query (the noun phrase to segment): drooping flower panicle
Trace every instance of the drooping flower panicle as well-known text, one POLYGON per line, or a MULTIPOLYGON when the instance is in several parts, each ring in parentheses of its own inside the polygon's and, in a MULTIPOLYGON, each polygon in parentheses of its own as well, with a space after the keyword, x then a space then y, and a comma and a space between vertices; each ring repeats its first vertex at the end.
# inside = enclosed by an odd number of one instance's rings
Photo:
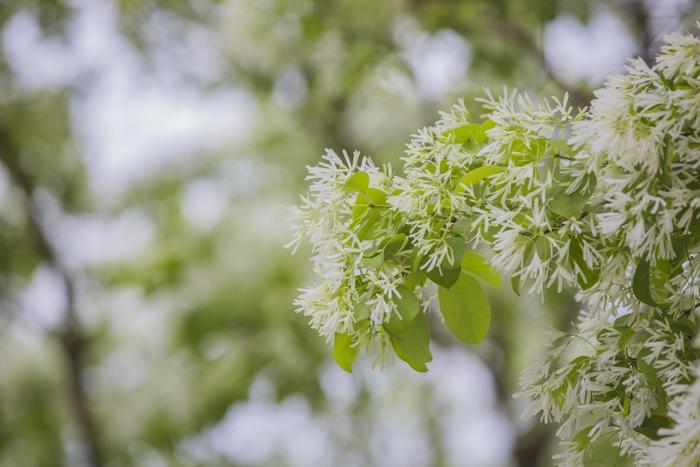
POLYGON ((696 465, 700 463, 698 314, 700 306, 700 41, 694 36, 669 35, 653 68, 638 59, 629 62, 625 74, 611 76, 587 110, 574 112, 564 97, 535 104, 526 94, 506 93, 481 99, 487 114, 482 122, 473 121, 461 102, 434 125, 416 132, 406 147, 401 175, 394 175, 389 167, 377 168, 370 159, 327 151, 320 166, 309 168, 310 192, 293 211, 294 247, 305 237, 311 242, 319 284, 303 290, 295 303, 321 335, 333 341, 335 361, 349 372, 359 351, 372 352, 385 362, 394 353, 416 370, 425 371, 431 358, 426 318, 436 295, 445 325, 461 340, 474 344, 484 338, 491 319, 482 283, 499 286, 499 273, 510 277, 513 286, 541 296, 546 289, 575 288, 582 307, 574 333, 556 337, 544 359, 522 375, 522 395, 532 400, 528 413, 559 424, 558 434, 566 450, 557 457, 565 465, 585 465, 596 442, 605 436, 640 465, 696 465), (494 252, 487 261, 476 250, 494 252))

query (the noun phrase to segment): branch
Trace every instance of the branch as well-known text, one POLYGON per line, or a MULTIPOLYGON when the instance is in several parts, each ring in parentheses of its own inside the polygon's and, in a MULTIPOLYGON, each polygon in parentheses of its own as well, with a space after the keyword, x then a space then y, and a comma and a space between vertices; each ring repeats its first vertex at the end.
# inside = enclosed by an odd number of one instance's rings
POLYGON ((79 426, 89 465, 93 467, 102 467, 103 465, 95 420, 89 406, 88 397, 83 374, 87 345, 76 311, 75 288, 72 277, 59 258, 50 242, 48 233, 42 223, 39 210, 32 199, 33 188, 31 180, 19 161, 17 149, 14 145, 8 128, 0 122, 0 160, 5 167, 12 183, 18 188, 27 223, 28 234, 33 242, 38 254, 58 275, 61 281, 65 297, 65 308, 63 312, 63 320, 59 334, 60 342, 68 364, 68 385, 77 422, 79 426))
POLYGON ((577 87, 573 87, 562 81, 555 73, 546 58, 543 50, 526 30, 519 24, 511 19, 488 10, 485 10, 483 14, 494 26, 495 29, 504 36, 509 37, 513 43, 520 47, 525 52, 539 62, 548 79, 564 91, 568 93, 574 106, 581 107, 585 107, 589 105, 593 95, 588 91, 577 87))
POLYGON ((606 3, 608 7, 619 13, 623 18, 627 19, 630 28, 630 32, 635 35, 640 47, 639 56, 651 67, 654 62, 654 57, 660 45, 652 30, 649 12, 643 0, 608 0, 606 3))

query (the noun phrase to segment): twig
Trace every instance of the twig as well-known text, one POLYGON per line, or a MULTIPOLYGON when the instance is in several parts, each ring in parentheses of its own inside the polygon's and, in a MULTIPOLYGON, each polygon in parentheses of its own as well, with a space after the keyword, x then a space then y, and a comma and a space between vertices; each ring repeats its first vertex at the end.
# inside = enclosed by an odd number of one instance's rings
POLYGON ((79 426, 88 462, 91 467, 102 467, 103 465, 95 420, 90 408, 83 374, 87 345, 76 311, 75 288, 72 277, 59 258, 50 242, 48 233, 42 223, 39 211, 32 199, 33 190, 31 179, 25 172, 18 160, 17 151, 7 128, 0 123, 0 159, 5 167, 12 182, 18 189, 22 198, 22 203, 26 218, 28 232, 40 257, 57 273, 61 281, 65 298, 65 305, 59 339, 67 361, 68 379, 69 388, 77 422, 79 426))

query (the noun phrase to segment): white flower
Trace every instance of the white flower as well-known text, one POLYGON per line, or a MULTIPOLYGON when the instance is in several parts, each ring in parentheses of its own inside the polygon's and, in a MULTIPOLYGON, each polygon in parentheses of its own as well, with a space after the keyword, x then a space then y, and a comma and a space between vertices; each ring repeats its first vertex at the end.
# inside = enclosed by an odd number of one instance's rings
MULTIPOLYGON (((385 362, 391 353, 390 339, 383 326, 398 312, 396 303, 410 274, 439 271, 455 263, 458 247, 486 246, 494 252, 489 264, 517 280, 528 293, 542 296, 546 288, 576 287, 581 308, 573 334, 553 338, 555 345, 521 378, 522 395, 532 401, 525 413, 560 425, 557 431, 565 451, 556 458, 565 465, 589 465, 592 441, 606 438, 640 465, 700 465, 700 369, 693 361, 700 339, 695 330, 700 319, 700 241, 700 41, 692 36, 670 35, 653 69, 640 60, 629 61, 625 74, 611 76, 586 112, 575 114, 565 100, 552 99, 537 105, 526 95, 512 91, 480 100, 487 111, 485 123, 472 122, 462 102, 441 115, 436 125, 419 130, 406 146, 401 177, 393 174, 390 167, 379 169, 369 159, 327 151, 318 167, 309 167, 309 192, 292 211, 293 239, 288 246, 296 250, 303 238, 312 244, 314 271, 321 277, 318 285, 302 290, 295 303, 314 329, 329 340, 338 332, 351 334, 355 346, 385 362), (348 179, 359 171, 366 172, 370 187, 388 200, 380 206, 370 206, 368 194, 344 189, 348 179), (387 259, 381 255, 393 238, 405 239, 400 255, 387 259), (672 426, 657 431, 653 417, 667 410, 672 426)), ((426 309, 435 300, 430 287, 412 287, 426 309)))

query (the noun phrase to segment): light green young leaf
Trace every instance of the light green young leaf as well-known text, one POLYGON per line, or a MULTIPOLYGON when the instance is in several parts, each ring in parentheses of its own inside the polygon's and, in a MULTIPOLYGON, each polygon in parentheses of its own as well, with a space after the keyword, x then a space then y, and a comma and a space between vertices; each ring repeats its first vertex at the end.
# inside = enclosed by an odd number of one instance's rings
POLYGON ((500 287, 500 274, 478 254, 472 251, 465 252, 465 254, 461 264, 462 270, 481 278, 491 285, 496 288, 500 287))
POLYGON ((368 190, 369 184, 369 175, 365 172, 360 171, 354 173, 348 177, 342 189, 346 192, 351 192, 364 193, 368 190))
POLYGON ((369 188, 364 192, 358 193, 352 213, 353 220, 356 221, 364 215, 369 209, 383 209, 388 207, 386 193, 380 190, 373 188, 369 188))
POLYGON ((378 224, 381 219, 381 214, 375 209, 371 209, 367 211, 365 216, 358 223, 358 227, 356 231, 357 235, 360 240, 365 240, 371 238, 373 234, 375 226, 378 224))
POLYGON ((352 346, 352 339, 350 335, 342 333, 336 333, 334 338, 333 347, 333 356, 338 366, 349 373, 352 373, 352 366, 357 356, 359 349, 357 346, 352 346))
POLYGON ((387 208, 387 198, 385 193, 380 190, 372 188, 368 188, 366 193, 358 193, 351 215, 355 226, 355 230, 360 240, 364 240, 371 237, 375 226, 382 218, 381 211, 387 208))
POLYGON ((366 194, 367 194, 367 198, 369 202, 369 206, 373 208, 388 208, 387 201, 387 195, 382 191, 378 189, 372 188, 368 188, 366 194))
POLYGON ((462 274, 454 286, 450 290, 442 287, 439 290, 439 298, 440 308, 448 328, 463 342, 471 344, 477 344, 483 341, 487 334, 490 325, 491 313, 489 303, 483 288, 475 279, 468 274, 462 274))
POLYGON ((595 176, 591 175, 577 190, 571 193, 567 193, 568 186, 564 185, 555 186, 549 189, 547 193, 549 210, 556 214, 568 219, 573 217, 577 218, 582 214, 587 202, 590 198, 596 185, 596 181, 595 176))
POLYGON ((456 144, 462 144, 472 141, 478 144, 485 144, 488 140, 487 131, 495 126, 495 122, 489 119, 480 124, 476 123, 468 123, 460 127, 447 130, 441 135, 444 142, 450 142, 456 144))
POLYGON ((360 222, 369 210, 369 203, 365 194, 363 193, 359 193, 356 198, 351 215, 352 215, 353 222, 360 222))
POLYGON ((565 194, 565 187, 554 187, 548 191, 548 197, 550 197, 548 208, 554 213, 568 219, 571 218, 578 218, 581 214, 589 197, 579 193, 565 194))
POLYGON ((454 191, 459 194, 464 192, 466 187, 473 185, 493 175, 504 172, 507 168, 500 166, 486 165, 471 170, 461 177, 454 191))
POLYGON ((474 132, 478 130, 479 125, 475 123, 468 123, 463 126, 447 130, 441 134, 444 142, 450 142, 456 144, 461 144, 470 141, 474 139, 474 132))
POLYGON ((383 325, 390 334, 396 335, 405 333, 409 328, 414 318, 419 312, 419 303, 417 298, 413 292, 405 286, 399 285, 397 290, 401 296, 393 298, 399 315, 392 314, 389 321, 383 325))
POLYGON ((380 250, 380 251, 376 253, 371 256, 365 256, 362 260, 362 264, 370 268, 377 269, 381 268, 384 263, 384 252, 380 250))
POLYGON ((363 295, 355 306, 353 310, 353 315, 356 322, 362 321, 370 318, 370 310, 369 306, 366 301, 367 301, 367 294, 363 295))
POLYGON ((519 166, 531 163, 539 160, 546 151, 547 140, 541 137, 532 139, 526 142, 524 140, 518 139, 511 143, 510 148, 509 159, 517 165, 519 166))

